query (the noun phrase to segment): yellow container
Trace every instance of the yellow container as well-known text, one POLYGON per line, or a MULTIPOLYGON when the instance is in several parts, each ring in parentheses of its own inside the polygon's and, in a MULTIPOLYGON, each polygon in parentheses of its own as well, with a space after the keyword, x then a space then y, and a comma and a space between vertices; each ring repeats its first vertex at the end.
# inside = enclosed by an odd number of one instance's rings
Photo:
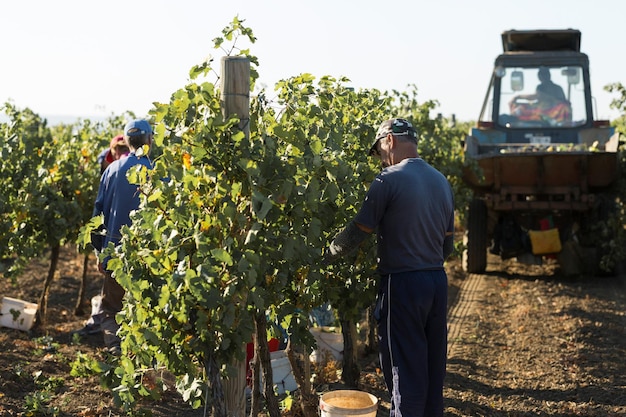
POLYGON ((361 417, 376 417, 378 406, 378 399, 373 395, 362 391, 354 390, 338 390, 323 394, 320 398, 320 413, 321 417, 355 416, 361 417))
POLYGON ((557 228, 539 231, 529 230, 529 233, 532 249, 532 253, 535 255, 542 255, 558 253, 561 251, 562 247, 560 239, 559 232, 557 228))

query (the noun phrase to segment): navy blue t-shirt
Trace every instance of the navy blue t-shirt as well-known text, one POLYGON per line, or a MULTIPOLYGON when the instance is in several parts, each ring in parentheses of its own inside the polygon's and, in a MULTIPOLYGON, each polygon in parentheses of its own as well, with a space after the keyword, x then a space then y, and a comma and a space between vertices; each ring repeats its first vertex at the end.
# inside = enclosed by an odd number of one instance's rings
POLYGON ((443 245, 446 232, 454 232, 454 199, 451 187, 444 175, 420 158, 408 158, 395 165, 386 168, 373 180, 362 207, 355 218, 356 222, 377 231, 378 261, 378 273, 385 274, 419 270, 442 269, 444 264, 443 245))

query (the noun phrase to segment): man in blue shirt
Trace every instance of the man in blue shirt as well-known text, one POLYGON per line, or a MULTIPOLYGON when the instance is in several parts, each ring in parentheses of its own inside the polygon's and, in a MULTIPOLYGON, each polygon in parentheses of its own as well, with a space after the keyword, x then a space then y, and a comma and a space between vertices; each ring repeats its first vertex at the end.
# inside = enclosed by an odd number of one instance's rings
POLYGON ((381 277, 375 315, 378 322, 379 345, 381 365, 391 398, 391 417, 443 417, 443 383, 445 374, 447 345, 447 277, 443 263, 453 250, 454 210, 453 192, 445 176, 420 158, 417 149, 418 134, 409 121, 396 118, 382 122, 369 153, 379 157, 383 168, 371 185, 362 206, 354 219, 333 239, 324 261, 329 262, 353 250, 372 232, 377 232, 378 270, 381 277))
MULTIPOLYGON (((153 138, 153 131, 148 121, 139 119, 127 123, 124 130, 124 138, 130 151, 127 157, 112 162, 104 171, 101 178, 93 216, 103 214, 106 233, 103 244, 104 249, 111 243, 117 245, 121 238, 120 231, 122 226, 131 224, 130 213, 139 208, 140 200, 138 186, 134 184, 130 184, 127 178, 128 171, 140 165, 152 170, 152 163, 148 157, 153 138)), ((120 355, 120 339, 117 333, 119 326, 114 317, 122 308, 124 289, 120 286, 107 268, 107 258, 99 266, 100 271, 105 275, 102 291, 101 307, 103 314, 101 327, 103 332, 105 344, 110 353, 120 355)))

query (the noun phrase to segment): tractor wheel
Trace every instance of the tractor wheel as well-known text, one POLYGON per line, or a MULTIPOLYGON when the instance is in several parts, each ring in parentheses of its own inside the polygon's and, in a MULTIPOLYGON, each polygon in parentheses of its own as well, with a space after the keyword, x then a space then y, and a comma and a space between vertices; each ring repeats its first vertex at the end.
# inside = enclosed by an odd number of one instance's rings
POLYGON ((469 208, 466 233, 464 242, 466 247, 463 255, 463 266, 464 270, 470 273, 481 273, 485 272, 487 264, 487 248, 488 244, 487 231, 487 208, 484 201, 479 199, 473 199, 469 208))

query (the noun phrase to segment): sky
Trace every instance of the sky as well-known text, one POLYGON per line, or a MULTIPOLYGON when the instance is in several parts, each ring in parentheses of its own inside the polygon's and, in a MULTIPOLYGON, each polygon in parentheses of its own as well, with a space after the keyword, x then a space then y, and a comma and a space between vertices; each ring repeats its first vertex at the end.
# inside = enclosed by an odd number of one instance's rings
POLYGON ((187 84, 189 69, 212 55, 216 60, 215 69, 224 53, 214 49, 212 40, 237 16, 253 31, 258 41, 248 47, 259 60, 257 86, 265 87, 270 97, 276 81, 304 73, 320 76, 347 77, 354 88, 407 91, 417 87, 417 101, 437 100, 436 113, 466 121, 478 119, 495 58, 502 51, 501 32, 511 29, 579 29, 582 33, 581 48, 590 58, 592 87, 599 118, 613 118, 620 114, 608 107, 616 95, 604 91, 604 85, 619 82, 626 84, 626 56, 620 46, 625 34, 626 1, 616 0, 384 0, 234 0, 218 2, 207 0, 21 0, 0 2, 0 37, 2 41, 0 72, 0 104, 9 101, 19 108, 29 108, 41 116, 105 117, 131 111, 140 117, 145 116, 155 102, 169 102, 170 95, 187 84))

